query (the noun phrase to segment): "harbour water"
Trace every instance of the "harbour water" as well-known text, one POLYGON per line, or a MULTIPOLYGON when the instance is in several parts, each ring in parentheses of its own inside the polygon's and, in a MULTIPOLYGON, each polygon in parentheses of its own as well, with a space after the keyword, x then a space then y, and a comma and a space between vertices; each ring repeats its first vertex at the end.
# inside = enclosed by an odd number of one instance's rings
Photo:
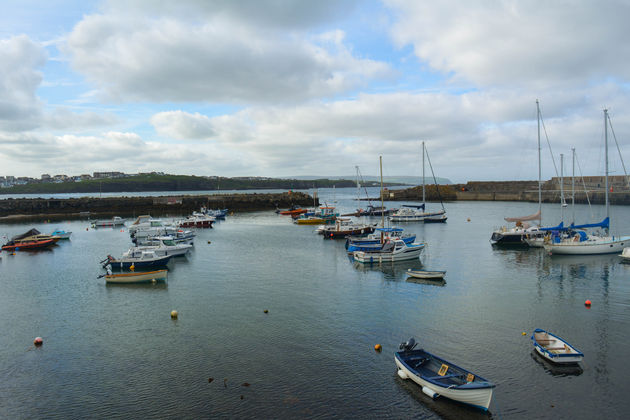
MULTIPOLYGON (((625 360, 630 351, 630 265, 620 264, 618 256, 550 257, 542 250, 495 249, 488 243, 492 230, 502 225, 503 217, 530 214, 537 210, 536 203, 447 202, 447 224, 406 223, 405 227, 429 245, 419 261, 360 266, 347 257, 343 241, 326 240, 314 233, 314 226, 298 226, 271 211, 230 215, 211 229, 199 230, 192 253, 170 262, 167 282, 142 285, 108 285, 97 276, 105 272, 98 263, 108 254, 119 255, 131 245, 127 229, 91 229, 87 220, 0 225, 0 235, 12 236, 34 227, 47 234, 57 227, 73 232, 71 239, 45 251, 0 253, 0 418, 437 418, 623 418, 630 409, 630 368, 625 360), (413 335, 425 349, 497 383, 488 414, 442 399, 431 400, 414 384, 397 377, 393 356, 399 344, 413 335), (559 369, 532 355, 531 332, 541 327, 566 339, 586 355, 580 369, 559 369), (407 279, 405 270, 420 268, 447 270, 445 284, 407 279), (42 336, 44 344, 36 349, 32 344, 35 336, 42 336), (178 320, 170 319, 171 310, 178 310, 178 320), (382 344, 382 353, 375 352, 374 344, 382 344), (583 304, 586 299, 593 301, 590 309, 583 304)), ((335 200, 342 213, 357 208, 354 188, 319 191, 322 202, 335 200)), ((613 232, 630 234, 630 220, 627 207, 612 207, 613 232)), ((603 207, 576 206, 577 223, 603 218, 603 207)), ((553 226, 560 221, 560 205, 543 205, 544 222, 553 226)), ((571 221, 571 207, 565 209, 565 221, 571 221)))

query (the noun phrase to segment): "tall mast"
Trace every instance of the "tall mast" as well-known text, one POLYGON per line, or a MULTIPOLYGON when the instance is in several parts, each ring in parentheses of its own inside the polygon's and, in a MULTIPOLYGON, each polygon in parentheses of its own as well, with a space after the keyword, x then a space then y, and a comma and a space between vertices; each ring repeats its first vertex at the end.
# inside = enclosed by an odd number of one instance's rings
POLYGON ((422 145, 422 187, 423 199, 423 203, 426 207, 425 192, 425 143, 423 140, 422 145))
POLYGON ((574 208, 575 200, 575 148, 572 148, 572 222, 574 225, 575 221, 575 206, 574 208))
POLYGON ((564 223, 564 156, 561 152, 560 155, 560 221, 564 223))
MULTIPOLYGON (((381 210, 382 208, 381 215, 381 227, 384 228, 384 213, 385 215, 384 206, 384 197, 383 184, 382 163, 382 156, 379 156, 380 175, 381 181, 381 210)), ((385 242, 384 241, 384 233, 381 229, 381 243, 385 242)))
POLYGON ((540 131, 540 115, 539 102, 537 98, 536 102, 537 108, 538 140, 538 197, 540 221, 540 225, 542 226, 542 215, 541 211, 542 207, 542 196, 541 187, 542 183, 541 166, 541 154, 540 131))
POLYGON ((608 132, 607 128, 608 124, 608 110, 604 108, 604 114, 605 136, 605 186, 606 190, 605 197, 606 213, 606 217, 609 218, 609 198, 608 173, 609 169, 608 164, 608 132))
POLYGON ((359 167, 357 166, 355 166, 356 172, 356 178, 357 196, 357 206, 360 207, 360 193, 359 174, 359 167))

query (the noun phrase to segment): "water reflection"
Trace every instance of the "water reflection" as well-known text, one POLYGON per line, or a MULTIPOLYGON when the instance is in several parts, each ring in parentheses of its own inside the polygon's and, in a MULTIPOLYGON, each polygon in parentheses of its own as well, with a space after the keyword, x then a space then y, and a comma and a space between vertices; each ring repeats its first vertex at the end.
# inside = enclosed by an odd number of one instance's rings
POLYGON ((582 375, 583 371, 582 367, 578 364, 573 364, 563 365, 555 364, 545 359, 541 356, 534 350, 530 351, 530 355, 533 360, 544 368, 545 372, 553 376, 577 376, 582 375))
POLYGON ((444 279, 422 279, 409 276, 408 276, 406 280, 407 282, 411 283, 427 285, 442 287, 446 285, 446 280, 444 279))
POLYGON ((379 271, 384 273, 384 278, 387 280, 401 280, 407 277, 406 273, 409 269, 416 270, 423 268, 420 259, 417 260, 403 261, 397 262, 369 263, 360 263, 353 260, 353 266, 357 271, 366 272, 379 271))

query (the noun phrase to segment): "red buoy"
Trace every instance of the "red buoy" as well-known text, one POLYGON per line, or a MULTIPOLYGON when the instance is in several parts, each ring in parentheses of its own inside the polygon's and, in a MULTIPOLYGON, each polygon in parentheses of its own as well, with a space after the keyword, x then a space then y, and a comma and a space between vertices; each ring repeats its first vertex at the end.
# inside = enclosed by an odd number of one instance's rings
POLYGON ((43 339, 40 337, 36 337, 34 340, 34 345, 37 346, 41 346, 43 343, 43 339))
POLYGON ((591 301, 587 299, 585 302, 585 306, 587 307, 590 307, 591 305, 591 301))

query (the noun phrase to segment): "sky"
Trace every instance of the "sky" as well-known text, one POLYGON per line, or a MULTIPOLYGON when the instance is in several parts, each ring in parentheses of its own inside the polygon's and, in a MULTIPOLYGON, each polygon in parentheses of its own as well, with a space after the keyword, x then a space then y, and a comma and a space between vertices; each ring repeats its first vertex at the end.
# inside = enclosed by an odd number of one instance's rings
POLYGON ((609 111, 610 171, 615 176, 624 174, 622 157, 630 160, 630 48, 630 0, 547 1, 543 0, 382 0, 294 0, 110 0, 3 0, 0 21, 0 176, 78 175, 106 171, 131 173, 157 171, 181 175, 290 177, 354 175, 356 165, 364 175, 379 175, 379 155, 385 176, 421 176, 423 140, 435 175, 456 182, 492 180, 533 180, 538 178, 538 132, 536 101, 540 103, 542 179, 549 179, 561 172, 567 177, 573 172, 572 149, 576 152, 575 174, 604 175, 604 108, 609 111))

